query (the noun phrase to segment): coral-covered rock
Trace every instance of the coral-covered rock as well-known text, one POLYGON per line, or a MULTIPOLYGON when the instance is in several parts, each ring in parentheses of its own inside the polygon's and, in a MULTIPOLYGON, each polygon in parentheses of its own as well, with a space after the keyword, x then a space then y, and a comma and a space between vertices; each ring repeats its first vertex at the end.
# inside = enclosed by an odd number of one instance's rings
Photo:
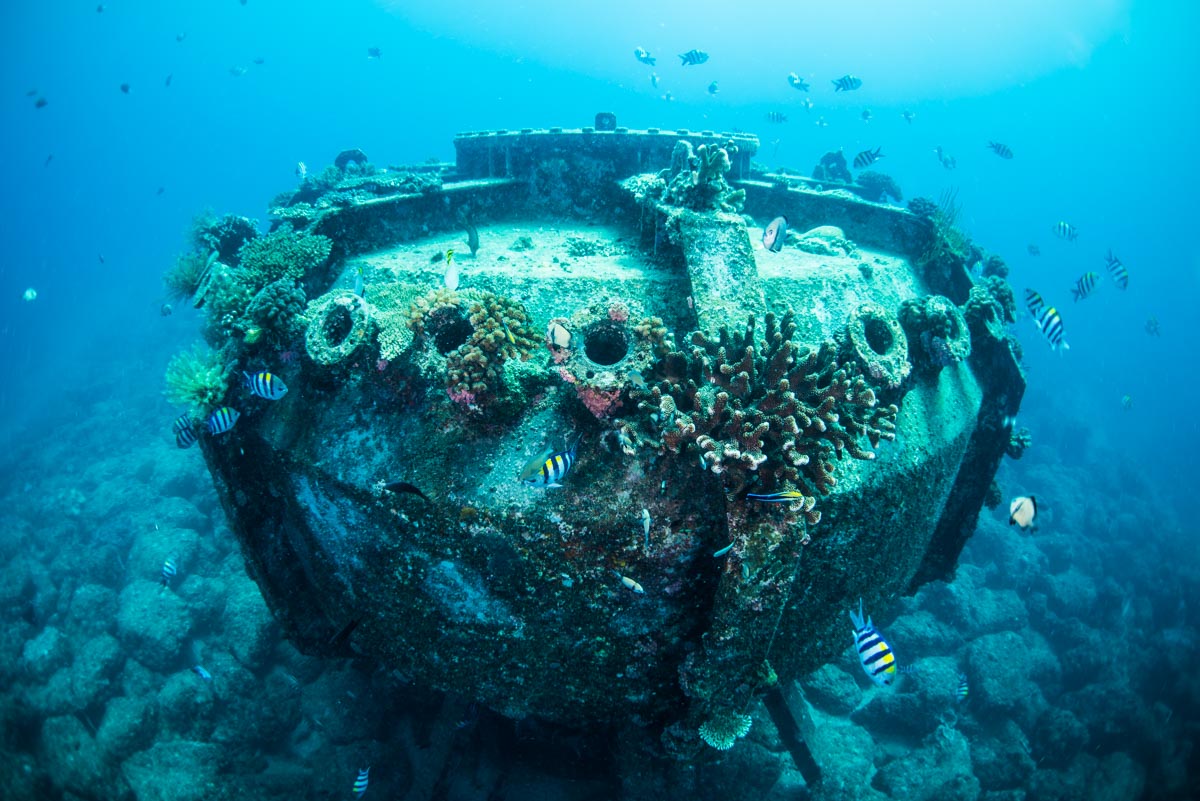
POLYGON ((57 670, 65 666, 70 658, 71 652, 68 640, 56 627, 48 626, 36 637, 26 643, 22 653, 23 664, 28 672, 35 678, 44 680, 57 670))
POLYGON ((898 617, 888 628, 888 637, 898 643, 903 643, 906 653, 915 658, 949 654, 965 640, 965 635, 953 627, 942 622, 931 613, 922 609, 898 617))
POLYGON ((256 585, 244 575, 232 578, 223 614, 224 641, 241 664, 253 671, 261 670, 264 666, 266 659, 278 638, 278 629, 256 585))
POLYGON ((1051 662, 1057 667, 1057 661, 1044 643, 1036 640, 1028 642, 1013 631, 982 636, 969 646, 967 652, 968 668, 967 672, 972 686, 972 698, 976 711, 991 710, 1008 715, 1028 730, 1046 707, 1041 688, 1034 675, 1040 664, 1051 662))
POLYGON ((158 706, 153 696, 141 696, 137 697, 119 696, 108 702, 97 733, 97 742, 108 759, 120 761, 132 754, 148 747, 152 744, 158 731, 158 706))
POLYGON ((980 795, 979 781, 971 773, 970 745, 962 733, 948 726, 942 726, 926 740, 922 747, 884 765, 872 781, 872 785, 886 792, 890 798, 901 798, 913 801, 975 801, 980 795))
POLYGON ((57 786, 85 798, 99 798, 119 801, 133 798, 129 788, 115 764, 107 760, 103 752, 78 718, 71 714, 48 719, 42 727, 40 747, 42 756, 49 775, 57 786))
POLYGON ((1040 761, 1048 767, 1063 768, 1070 764, 1088 740, 1087 729, 1074 714, 1063 708, 1052 708, 1039 718, 1031 741, 1040 761))
POLYGON ((86 709, 102 703, 119 691, 118 677, 126 657, 118 641, 110 635, 102 634, 86 641, 78 650, 70 668, 70 683, 72 703, 76 708, 86 709))
POLYGON ((1025 787, 1037 764, 1030 755, 1024 733, 1011 721, 1006 721, 998 727, 997 737, 984 736, 973 739, 971 746, 972 770, 985 792, 1025 787))
POLYGON ((137 579, 122 591, 117 619, 119 637, 126 647, 136 652, 137 659, 149 667, 165 672, 178 667, 184 642, 191 630, 191 615, 185 603, 176 595, 155 582, 137 579))
POLYGON ((74 590, 69 603, 67 620, 69 629, 79 635, 93 635, 111 629, 118 606, 118 596, 113 590, 98 584, 86 583, 80 585, 74 590))
POLYGON ((226 801, 234 797, 245 797, 243 792, 233 793, 218 774, 222 764, 220 747, 209 743, 181 740, 156 743, 152 748, 133 755, 123 763, 122 768, 139 801, 226 801))
POLYGON ((862 691, 856 681, 844 671, 835 665, 827 664, 801 680, 806 700, 818 708, 833 715, 845 715, 851 712, 862 699, 862 691))
POLYGON ((1050 609, 1060 615, 1066 617, 1072 617, 1086 620, 1093 609, 1097 594, 1095 584, 1091 578, 1074 569, 1065 572, 1049 576, 1045 579, 1048 584, 1047 593, 1050 609))
POLYGON ((181 738, 207 740, 215 727, 218 713, 213 682, 206 681, 192 671, 185 669, 176 671, 169 676, 158 694, 159 717, 163 729, 181 738))

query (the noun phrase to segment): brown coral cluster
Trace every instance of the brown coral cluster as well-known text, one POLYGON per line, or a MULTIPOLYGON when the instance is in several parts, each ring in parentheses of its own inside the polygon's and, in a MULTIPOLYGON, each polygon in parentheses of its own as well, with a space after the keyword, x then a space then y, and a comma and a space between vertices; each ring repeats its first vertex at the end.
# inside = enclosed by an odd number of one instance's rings
POLYGON ((437 350, 446 357, 446 386, 451 398, 466 406, 480 405, 494 397, 503 386, 502 369, 505 361, 515 357, 526 361, 543 340, 533 329, 531 319, 523 304, 481 289, 456 292, 440 288, 415 300, 410 311, 410 322, 416 334, 428 338, 437 350))
POLYGON ((760 493, 796 490, 805 495, 794 504, 812 524, 820 520, 820 512, 814 509, 817 494, 827 494, 836 483, 835 464, 845 453, 857 459, 874 459, 874 452, 861 445, 864 436, 873 448, 881 440, 895 439, 896 405, 879 406, 875 393, 855 361, 839 362, 837 345, 826 341, 818 349, 793 342, 795 327, 790 311, 776 324, 775 315, 767 313, 762 340, 756 339, 756 321, 751 317, 743 334, 732 334, 724 327, 716 340, 695 332, 691 352, 675 350, 660 358, 645 389, 631 393, 640 413, 635 419, 616 421, 618 433, 634 444, 679 454, 693 444, 703 468, 723 476, 728 490, 737 493, 751 487, 760 493))

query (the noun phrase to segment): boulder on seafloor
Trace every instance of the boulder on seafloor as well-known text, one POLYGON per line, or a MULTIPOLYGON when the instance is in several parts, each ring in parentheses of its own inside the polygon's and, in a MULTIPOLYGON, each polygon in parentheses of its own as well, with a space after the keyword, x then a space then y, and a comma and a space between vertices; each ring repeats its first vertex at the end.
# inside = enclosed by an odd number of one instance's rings
POLYGON ((970 746, 965 735, 950 726, 943 726, 928 738, 923 748, 910 752, 882 766, 871 784, 886 792, 890 798, 901 798, 910 801, 975 801, 981 793, 979 782, 971 772, 970 746))
POLYGON ((98 798, 114 801, 133 798, 129 787, 115 765, 107 760, 103 752, 79 719, 72 714, 47 719, 42 727, 40 745, 47 772, 57 786, 84 798, 98 798))
POLYGON ((221 750, 219 746, 207 743, 183 740, 158 742, 149 749, 133 755, 122 764, 124 774, 136 793, 138 801, 226 801, 235 796, 218 774, 221 764, 221 750))
POLYGON ((217 715, 215 692, 213 682, 206 681, 191 670, 184 669, 177 671, 168 677, 158 694, 158 705, 163 729, 183 739, 207 740, 215 727, 217 715))
POLYGON ((279 630, 256 585, 244 575, 230 577, 223 615, 224 641, 241 664, 250 669, 256 671, 262 668, 269 653, 279 639, 279 630))
POLYGON ((77 652, 70 668, 70 685, 72 704, 77 709, 88 709, 106 701, 118 692, 117 679, 126 658, 125 654, 117 640, 109 634, 101 634, 84 642, 77 652))
POLYGON ((827 664, 800 680, 804 691, 805 699, 819 709, 834 715, 845 715, 852 711, 862 700, 862 691, 854 679, 842 669, 833 664, 827 664))
POLYGON ((66 665, 71 656, 69 641, 55 626, 47 626, 39 635, 25 644, 22 653, 22 663, 27 672, 35 679, 45 680, 56 671, 66 665))
POLYGON ((91 636, 110 629, 118 607, 118 597, 115 591, 99 584, 85 583, 75 588, 69 603, 67 615, 67 624, 70 630, 78 636, 91 636))
POLYGON ((117 619, 119 637, 124 645, 134 653, 138 661, 153 669, 165 672, 179 667, 184 642, 191 630, 191 613, 182 599, 159 583, 147 580, 135 580, 122 591, 117 619))
POLYGON ((119 696, 109 701, 105 708, 104 716, 100 723, 97 734, 97 741, 107 758, 120 761, 132 754, 148 747, 153 743, 158 731, 158 705, 152 696, 119 696))

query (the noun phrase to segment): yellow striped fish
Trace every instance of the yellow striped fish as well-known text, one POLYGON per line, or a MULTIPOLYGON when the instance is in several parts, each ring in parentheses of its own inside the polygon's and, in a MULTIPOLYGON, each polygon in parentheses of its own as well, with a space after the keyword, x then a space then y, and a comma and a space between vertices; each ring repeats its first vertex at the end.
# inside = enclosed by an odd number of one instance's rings
POLYGON ((1116 257, 1110 248, 1106 260, 1106 266, 1110 275, 1121 290, 1127 289, 1129 281, 1129 275, 1127 270, 1123 265, 1119 258, 1116 257))
POLYGON ((803 502, 806 496, 801 492, 794 490, 765 494, 746 493, 747 498, 770 503, 780 503, 803 502))
POLYGON ((1085 273, 1077 280, 1076 285, 1072 290, 1074 301, 1077 302, 1082 299, 1086 299, 1095 288, 1099 277, 1093 270, 1085 273))
POLYGON ((891 648, 874 626, 868 615, 864 623, 861 597, 858 614, 851 610, 849 614, 854 626, 854 637, 856 649, 863 669, 872 682, 880 686, 888 686, 894 681, 897 671, 895 657, 891 648))
POLYGON ((279 400, 287 393, 288 389, 284 382, 277 376, 268 371, 262 371, 252 375, 247 372, 243 372, 245 386, 254 395, 269 400, 279 400))
POLYGON ((367 768, 359 770, 358 775, 353 785, 353 791, 355 799, 360 799, 364 795, 368 788, 369 782, 369 777, 370 765, 367 768))
POLYGON ((581 437, 576 439, 568 450, 559 452, 547 451, 527 463, 521 472, 519 480, 531 486, 546 488, 558 488, 562 486, 561 482, 569 472, 576 460, 576 450, 581 437))

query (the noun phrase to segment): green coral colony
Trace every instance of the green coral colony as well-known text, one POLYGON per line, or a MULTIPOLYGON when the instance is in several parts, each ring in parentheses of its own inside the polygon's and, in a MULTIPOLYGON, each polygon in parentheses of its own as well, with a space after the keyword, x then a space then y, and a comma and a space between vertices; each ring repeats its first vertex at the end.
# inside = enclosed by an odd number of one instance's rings
MULTIPOLYGON (((593 128, 467 133, 456 138, 457 164, 382 169, 355 150, 273 202, 269 234, 239 216, 197 220, 191 249, 165 278, 170 293, 203 309, 206 342, 170 362, 167 393, 197 420, 222 405, 239 409, 243 421, 227 435, 201 437, 201 449, 256 582, 291 638, 307 652, 367 654, 422 685, 462 693, 514 718, 530 714, 571 724, 600 721, 660 735, 668 752, 683 757, 730 747, 750 729, 752 701, 834 658, 849 640, 845 612, 860 595, 871 604, 951 574, 1006 450, 1025 384, 1004 326, 1015 304, 999 269, 976 282, 968 268, 984 254, 953 227, 954 206, 917 199, 907 210, 876 203, 878 188, 826 183, 758 169, 754 136, 620 128, 604 114, 593 128), (576 440, 583 438, 561 489, 534 489, 517 480, 523 466, 576 440), (276 372, 292 390, 280 403, 262 403, 230 385, 231 374, 276 372), (777 254, 757 245, 764 225, 778 215, 787 217, 792 233, 777 254), (382 490, 400 480, 428 495, 382 490)), ((768 703, 777 722, 795 705, 768 703)))

